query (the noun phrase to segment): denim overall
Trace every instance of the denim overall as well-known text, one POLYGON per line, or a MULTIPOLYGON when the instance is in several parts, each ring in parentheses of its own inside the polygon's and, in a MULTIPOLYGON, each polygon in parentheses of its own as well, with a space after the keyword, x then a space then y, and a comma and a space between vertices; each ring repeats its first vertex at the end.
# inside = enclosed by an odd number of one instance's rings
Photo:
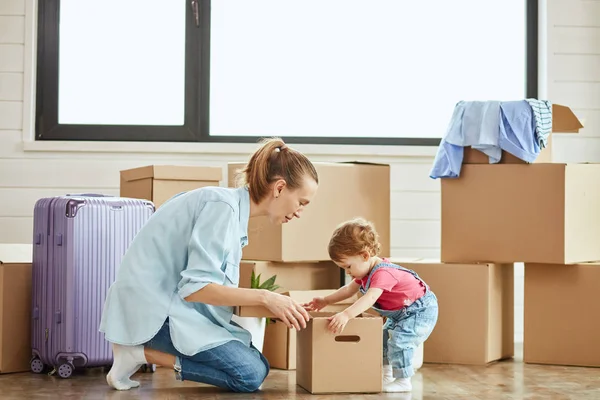
POLYGON ((376 265, 369 274, 365 289, 361 285, 360 290, 363 295, 368 291, 373 274, 380 268, 395 268, 409 273, 419 280, 426 290, 424 295, 413 303, 398 310, 382 310, 374 306, 372 308, 387 319, 383 327, 383 365, 391 364, 394 378, 408 378, 415 374, 412 364, 414 350, 427 339, 433 330, 438 318, 438 305, 436 296, 425 282, 413 271, 388 262, 383 262, 376 265))

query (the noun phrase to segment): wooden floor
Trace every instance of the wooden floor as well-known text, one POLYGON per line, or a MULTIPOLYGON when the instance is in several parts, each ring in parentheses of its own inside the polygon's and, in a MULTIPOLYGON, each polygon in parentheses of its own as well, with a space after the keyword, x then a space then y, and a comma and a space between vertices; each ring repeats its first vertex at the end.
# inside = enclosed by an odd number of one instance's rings
POLYGON ((172 370, 160 367, 156 373, 136 374, 135 378, 141 381, 142 387, 126 392, 118 392, 109 389, 105 382, 105 372, 100 369, 89 370, 66 379, 28 373, 0 375, 0 400, 40 399, 209 399, 213 400, 228 399, 316 399, 327 398, 360 399, 390 398, 397 399, 463 399, 467 400, 490 399, 600 399, 600 369, 523 364, 518 354, 515 359, 496 363, 485 367, 426 364, 413 378, 413 392, 409 394, 348 395, 326 396, 311 395, 295 385, 295 372, 272 370, 261 391, 253 394, 232 394, 213 387, 187 382, 176 381, 172 370))

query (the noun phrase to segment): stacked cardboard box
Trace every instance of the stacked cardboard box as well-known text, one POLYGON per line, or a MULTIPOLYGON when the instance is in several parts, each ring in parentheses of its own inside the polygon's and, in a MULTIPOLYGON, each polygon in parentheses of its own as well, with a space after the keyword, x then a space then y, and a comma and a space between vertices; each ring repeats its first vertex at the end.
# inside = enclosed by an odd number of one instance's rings
MULTIPOLYGON (((266 217, 251 218, 249 226, 249 244, 243 249, 243 258, 247 260, 256 260, 282 262, 323 261, 329 259, 327 247, 331 234, 339 223, 357 216, 361 216, 372 221, 380 233, 383 254, 390 254, 390 166, 385 164, 357 163, 330 163, 318 162, 314 164, 319 176, 319 187, 316 195, 310 205, 303 212, 301 218, 289 224, 279 225, 271 224, 266 217)), ((244 167, 245 163, 230 163, 228 167, 228 179, 230 188, 235 186, 236 171, 244 167)))
MULTIPOLYGON (((251 218, 248 229, 249 243, 243 250, 243 259, 240 272, 240 287, 248 287, 251 271, 261 275, 263 281, 276 274, 280 292, 285 293, 301 303, 307 302, 318 296, 325 296, 341 286, 340 269, 329 259, 327 247, 330 237, 337 225, 349 219, 360 216, 373 221, 380 235, 383 254, 390 255, 390 165, 351 162, 347 163, 322 163, 316 162, 315 166, 319 176, 319 189, 311 204, 303 212, 301 218, 289 224, 279 225, 271 224, 266 217, 251 218)), ((369 363, 364 360, 364 351, 357 350, 357 343, 349 343, 328 332, 325 325, 326 317, 321 314, 313 316, 308 328, 298 333, 285 327, 281 322, 270 323, 266 328, 263 353, 273 368, 297 369, 297 384, 314 393, 335 392, 376 392, 381 390, 381 351, 377 350, 376 355, 369 363), (345 379, 343 384, 336 385, 328 374, 326 383, 319 381, 317 376, 323 373, 319 366, 328 356, 322 350, 325 346, 336 355, 336 375, 347 376, 341 369, 345 365, 354 370, 356 357, 369 367, 361 382, 353 385, 345 379)), ((382 343, 381 318, 371 318, 348 324, 347 330, 369 336, 369 340, 379 350, 382 343)), ((238 307, 236 311, 238 316, 271 317, 269 311, 260 307, 238 307)), ((235 186, 236 174, 246 163, 230 163, 228 167, 229 187, 235 186)), ((322 311, 331 313, 345 309, 354 299, 330 306, 322 311)))
POLYGON ((600 329, 600 302, 595 294, 600 286, 600 263, 584 263, 571 265, 557 264, 525 263, 524 361, 530 363, 595 367, 600 367, 600 341, 597 336, 600 329))
POLYGON ((31 349, 31 322, 32 254, 32 246, 25 244, 0 244, 0 374, 30 371, 31 349))
POLYGON ((499 165, 463 165, 460 178, 454 180, 444 179, 442 185, 442 260, 449 262, 471 262, 484 261, 507 262, 529 262, 563 264, 600 260, 600 247, 597 242, 600 235, 600 213, 598 207, 600 200, 600 164, 575 164, 541 163, 528 165, 513 164, 499 165))
MULTIPOLYGON (((501 164, 489 165, 486 156, 471 149, 466 149, 465 160, 459 179, 442 179, 442 239, 441 260, 449 270, 456 270, 461 263, 477 263, 481 269, 490 263, 506 264, 499 269, 506 270, 516 262, 525 262, 524 361, 554 364, 600 366, 600 348, 593 334, 597 329, 600 310, 593 299, 593 287, 599 283, 600 268, 591 262, 600 260, 600 184, 600 164, 568 164, 552 163, 551 140, 534 164, 527 164, 504 153, 501 164)), ((553 105, 553 133, 576 133, 583 126, 568 107, 553 105)), ((461 313, 472 315, 476 294, 482 281, 474 279, 478 274, 464 276, 472 282, 467 293, 456 294, 465 298, 461 311, 449 311, 457 316, 461 313)), ((441 318, 440 328, 432 335, 431 342, 456 347, 458 339, 453 337, 441 318)), ((438 353, 433 343, 425 349, 425 361, 443 359, 438 353)), ((512 322, 504 319, 502 333, 512 337, 512 322)), ((492 345, 508 346, 510 338, 505 337, 492 345)), ((511 349, 497 353, 499 359, 513 353, 511 349)), ((466 361, 464 356, 456 355, 451 361, 466 361)), ((503 285, 512 286, 512 282, 504 281, 503 285)), ((493 304, 493 298, 488 297, 489 304, 493 304)), ((450 287, 444 287, 442 291, 450 291, 450 287)), ((440 299, 441 309, 446 304, 440 299)), ((512 316, 512 310, 503 314, 512 316)))
POLYGON ((124 197, 144 199, 152 201, 157 209, 172 196, 180 193, 207 186, 219 186, 222 179, 222 168, 218 167, 196 166, 151 165, 142 167, 120 171, 120 196, 124 197))
POLYGON ((512 264, 478 263, 442 263, 438 260, 408 259, 391 259, 397 264, 415 271, 429 286, 438 299, 439 305, 439 314, 436 326, 425 344, 423 362, 428 363, 438 363, 484 365, 491 362, 513 356, 514 341, 513 330, 514 312, 513 271, 512 264))

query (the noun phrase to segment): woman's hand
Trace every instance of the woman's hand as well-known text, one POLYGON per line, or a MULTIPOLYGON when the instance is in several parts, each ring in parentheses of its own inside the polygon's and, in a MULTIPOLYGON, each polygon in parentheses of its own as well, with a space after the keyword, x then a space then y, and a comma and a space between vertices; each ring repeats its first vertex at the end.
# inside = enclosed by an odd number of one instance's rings
POLYGON ((310 317, 307 311, 299 304, 290 297, 272 292, 267 292, 268 294, 265 306, 274 314, 276 318, 280 320, 289 328, 294 328, 298 330, 306 328, 306 322, 309 321, 310 317))
POLYGON ((329 305, 329 302, 322 297, 316 297, 310 302, 302 305, 303 307, 309 311, 319 311, 328 305, 329 305))
POLYGON ((335 334, 343 333, 342 332, 348 322, 350 318, 346 312, 341 312, 327 319, 330 321, 328 328, 331 332, 335 334))

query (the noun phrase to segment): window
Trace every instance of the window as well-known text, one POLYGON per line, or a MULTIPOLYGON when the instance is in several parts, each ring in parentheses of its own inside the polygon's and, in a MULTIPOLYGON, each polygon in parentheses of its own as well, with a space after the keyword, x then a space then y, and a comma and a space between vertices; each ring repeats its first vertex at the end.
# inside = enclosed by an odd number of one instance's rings
POLYGON ((458 100, 509 100, 537 96, 537 0, 511 0, 497 1, 465 0, 424 2, 339 0, 317 1, 248 0, 243 2, 151 0, 142 3, 126 0, 48 0, 39 2, 38 79, 36 137, 41 140, 66 140, 255 142, 259 136, 281 136, 291 143, 374 144, 403 144, 438 145, 458 100))
POLYGON ((207 52, 207 30, 198 26, 208 26, 209 12, 198 10, 198 14, 203 19, 197 23, 185 0, 147 0, 143 2, 128 0, 39 0, 36 126, 36 138, 44 140, 176 141, 201 141, 202 124, 206 117, 204 94, 209 92, 202 74, 207 74, 208 68, 203 58, 207 52))

